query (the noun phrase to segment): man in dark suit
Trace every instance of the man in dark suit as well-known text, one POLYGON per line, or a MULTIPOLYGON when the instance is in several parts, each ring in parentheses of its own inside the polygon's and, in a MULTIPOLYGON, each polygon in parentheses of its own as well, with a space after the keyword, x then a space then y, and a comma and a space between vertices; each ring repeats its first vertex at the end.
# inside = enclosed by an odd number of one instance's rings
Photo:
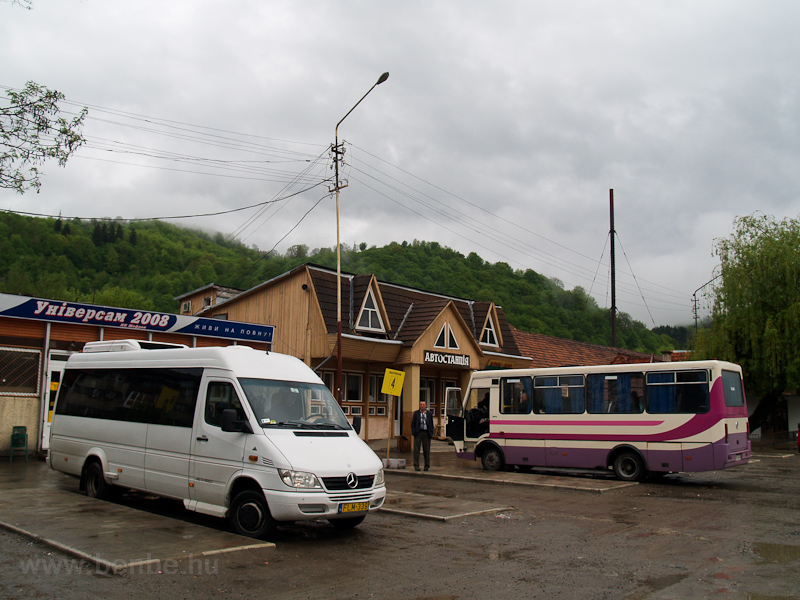
POLYGON ((427 405, 426 401, 420 401, 418 410, 413 413, 411 424, 411 429, 414 440, 414 467, 416 471, 420 471, 419 460, 419 454, 420 448, 422 446, 425 464, 424 468, 427 472, 430 467, 430 457, 431 439, 434 433, 434 426, 432 414, 427 411, 427 405))

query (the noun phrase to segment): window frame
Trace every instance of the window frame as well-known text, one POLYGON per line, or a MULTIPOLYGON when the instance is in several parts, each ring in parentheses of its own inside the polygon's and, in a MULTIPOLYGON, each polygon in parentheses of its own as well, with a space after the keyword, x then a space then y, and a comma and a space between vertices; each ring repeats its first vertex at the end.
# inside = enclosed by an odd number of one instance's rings
POLYGON ((487 319, 486 325, 482 334, 480 342, 483 345, 494 347, 498 347, 500 346, 493 319, 490 313, 487 319), (492 339, 486 339, 490 337, 492 339))
POLYGON ((380 312, 379 305, 375 296, 373 289, 369 288, 366 294, 356 321, 356 330, 377 333, 386 333, 386 329, 380 312), (369 325, 362 325, 361 322, 366 313, 368 316, 369 325), (374 326, 374 319, 378 321, 379 327, 374 326), (367 306, 368 302, 372 302, 372 307, 367 306))
MULTIPOLYGON (((14 386, 22 389, 16 391, 11 391, 2 385, 2 381, 0 381, 0 395, 18 397, 30 397, 39 396, 41 392, 43 363, 42 358, 43 354, 41 349, 6 347, 0 347, 0 353, 19 354, 26 354, 35 355, 36 367, 36 373, 26 374, 25 378, 26 383, 33 383, 33 385, 19 386, 14 386), (28 387, 32 387, 32 391, 22 391, 28 387)), ((3 380, 9 376, 4 375, 3 380)))

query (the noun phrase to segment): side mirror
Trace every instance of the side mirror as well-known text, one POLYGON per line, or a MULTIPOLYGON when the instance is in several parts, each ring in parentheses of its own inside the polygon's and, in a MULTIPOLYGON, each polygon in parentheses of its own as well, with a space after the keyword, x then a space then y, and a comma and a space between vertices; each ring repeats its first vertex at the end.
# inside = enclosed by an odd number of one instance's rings
POLYGON ((247 421, 237 421, 237 411, 234 409, 223 409, 221 417, 221 429, 225 432, 237 432, 252 433, 252 429, 247 421))
POLYGON ((361 415, 357 415, 353 417, 353 419, 352 426, 356 433, 360 435, 362 419, 361 421, 361 415))

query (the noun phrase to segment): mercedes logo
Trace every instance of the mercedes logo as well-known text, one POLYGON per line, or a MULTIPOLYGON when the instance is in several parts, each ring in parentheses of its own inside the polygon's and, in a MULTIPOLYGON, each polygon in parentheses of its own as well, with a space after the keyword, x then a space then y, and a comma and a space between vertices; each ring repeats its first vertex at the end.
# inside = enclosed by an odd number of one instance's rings
POLYGON ((346 482, 349 488, 353 489, 357 487, 358 483, 358 477, 354 474, 356 473, 350 472, 346 477, 346 482))

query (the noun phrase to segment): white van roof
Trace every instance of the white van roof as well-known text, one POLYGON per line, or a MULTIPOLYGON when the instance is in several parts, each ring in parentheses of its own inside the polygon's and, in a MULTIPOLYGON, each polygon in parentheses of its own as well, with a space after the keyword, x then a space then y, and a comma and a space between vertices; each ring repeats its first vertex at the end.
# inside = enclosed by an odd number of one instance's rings
POLYGON ((65 368, 211 368, 231 371, 231 376, 314 383, 322 383, 321 379, 302 361, 292 356, 259 350, 243 345, 219 347, 190 348, 183 345, 165 344, 135 340, 116 340, 107 342, 90 342, 85 345, 83 352, 71 355, 65 368))

